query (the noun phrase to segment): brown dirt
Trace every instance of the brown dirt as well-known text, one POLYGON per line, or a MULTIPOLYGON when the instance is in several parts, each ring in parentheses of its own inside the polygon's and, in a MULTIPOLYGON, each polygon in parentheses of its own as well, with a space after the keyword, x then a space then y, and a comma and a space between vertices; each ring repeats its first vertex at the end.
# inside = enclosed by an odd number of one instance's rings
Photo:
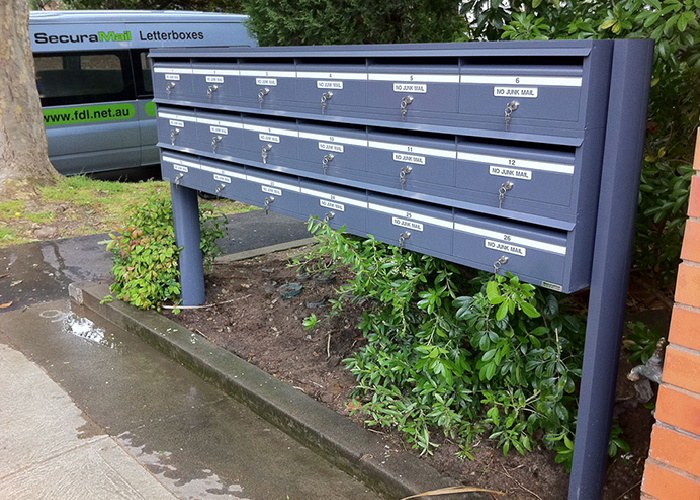
MULTIPOLYGON (((185 311, 180 316, 168 315, 173 319, 302 391, 359 424, 363 424, 361 413, 349 416, 350 393, 354 387, 354 378, 344 367, 341 361, 363 345, 365 341, 356 326, 363 310, 361 305, 345 305, 343 314, 308 331, 303 329, 302 319, 314 313, 321 319, 328 309, 308 309, 307 302, 335 296, 334 290, 348 277, 340 273, 335 284, 320 284, 313 280, 303 281, 303 293, 285 301, 270 284, 275 281, 277 286, 296 280, 296 269, 288 267, 288 251, 244 261, 216 266, 206 283, 207 304, 235 300, 213 308, 185 311)), ((566 498, 568 477, 563 467, 554 462, 554 453, 540 446, 524 456, 512 451, 507 458, 487 438, 475 445, 473 451, 474 460, 461 462, 456 456, 457 446, 436 433, 431 440, 441 444, 434 454, 423 458, 442 473, 453 477, 467 485, 503 491, 507 499, 528 499, 555 500, 566 498)), ((638 407, 625 410, 620 416, 624 439, 631 445, 631 454, 609 461, 604 496, 605 500, 639 499, 639 490, 653 419, 648 409, 638 407)), ((631 396, 635 391, 624 375, 631 367, 623 351, 617 391, 619 399, 631 396)), ((382 429, 371 429, 382 435, 390 447, 410 449, 397 431, 382 429)))

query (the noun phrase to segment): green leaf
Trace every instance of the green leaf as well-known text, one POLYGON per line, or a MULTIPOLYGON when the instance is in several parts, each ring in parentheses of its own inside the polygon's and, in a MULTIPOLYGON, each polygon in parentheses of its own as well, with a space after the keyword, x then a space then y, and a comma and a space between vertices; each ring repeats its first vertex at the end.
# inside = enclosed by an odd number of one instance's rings
POLYGON ((508 302, 503 302, 498 309, 496 316, 497 321, 502 321, 507 316, 508 310, 508 302))
POLYGON ((489 300, 492 304, 496 298, 500 298, 501 296, 500 290, 497 282, 493 281, 489 281, 487 285, 487 296, 489 300))
POLYGON ((523 302, 521 305, 522 311, 530 318, 536 318, 540 317, 540 315, 532 304, 528 302, 523 302))

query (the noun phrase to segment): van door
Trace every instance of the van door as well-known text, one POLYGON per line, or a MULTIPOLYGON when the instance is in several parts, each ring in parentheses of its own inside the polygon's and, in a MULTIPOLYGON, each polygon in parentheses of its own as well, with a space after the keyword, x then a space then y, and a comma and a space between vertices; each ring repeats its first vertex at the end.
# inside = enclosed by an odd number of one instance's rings
POLYGON ((37 87, 42 103, 49 147, 49 158, 58 171, 65 175, 130 168, 141 165, 140 128, 132 67, 128 51, 34 53, 37 87))
POLYGON ((156 106, 153 100, 154 93, 153 88, 153 82, 151 68, 151 61, 148 57, 148 49, 142 49, 140 50, 132 50, 132 59, 137 97, 136 106, 137 115, 140 125, 141 165, 157 165, 160 161, 160 154, 156 145, 157 141, 156 120, 156 106))

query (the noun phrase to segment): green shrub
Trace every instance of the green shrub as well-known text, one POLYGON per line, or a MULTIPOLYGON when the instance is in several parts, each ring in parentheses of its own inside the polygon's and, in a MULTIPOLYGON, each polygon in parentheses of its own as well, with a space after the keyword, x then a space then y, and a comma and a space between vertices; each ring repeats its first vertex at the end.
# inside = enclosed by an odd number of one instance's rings
MULTIPOLYGON (((144 203, 135 207, 124 227, 109 235, 111 240, 106 249, 113 253, 113 266, 111 271, 114 277, 114 282, 109 289, 117 298, 130 303, 142 309, 160 309, 164 302, 170 301, 176 304, 180 301, 180 290, 178 260, 181 248, 177 248, 174 231, 171 199, 155 196, 144 203)), ((227 219, 215 217, 211 208, 201 206, 200 211, 201 234, 201 248, 203 252, 205 266, 210 267, 215 256, 222 252, 216 243, 216 239, 223 237, 227 219)))
MULTIPOLYGON (((506 454, 513 448, 522 454, 533 447, 536 433, 542 433, 543 444, 559 451, 558 460, 570 464, 577 410, 576 388, 581 376, 584 339, 583 318, 566 314, 559 306, 562 295, 523 283, 514 275, 503 276, 480 272, 467 277, 457 266, 436 258, 400 249, 379 242, 372 238, 362 240, 334 231, 316 219, 309 224, 318 242, 306 259, 322 262, 324 270, 332 261, 348 266, 354 277, 338 291, 339 295, 332 303, 331 315, 339 313, 347 300, 370 300, 359 325, 368 343, 344 363, 357 378, 355 396, 370 425, 391 426, 401 430, 413 447, 427 454, 437 445, 430 439, 430 432, 437 429, 460 445, 462 456, 469 456, 470 446, 478 435, 484 434, 497 442, 506 454)), ((305 328, 313 328, 320 320, 312 316, 304 321, 305 328)))

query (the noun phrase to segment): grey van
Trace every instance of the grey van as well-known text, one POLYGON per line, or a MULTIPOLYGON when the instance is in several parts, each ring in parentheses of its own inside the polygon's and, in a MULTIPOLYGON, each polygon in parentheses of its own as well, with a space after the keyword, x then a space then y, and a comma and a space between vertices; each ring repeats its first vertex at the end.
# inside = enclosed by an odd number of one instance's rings
POLYGON ((159 47, 207 47, 256 46, 256 41, 248 35, 243 23, 248 16, 229 14, 177 11, 35 11, 30 14, 29 29, 36 73, 36 82, 43 109, 51 161, 58 171, 65 175, 126 170, 158 164, 155 110, 150 62, 147 56, 149 49, 159 47))

